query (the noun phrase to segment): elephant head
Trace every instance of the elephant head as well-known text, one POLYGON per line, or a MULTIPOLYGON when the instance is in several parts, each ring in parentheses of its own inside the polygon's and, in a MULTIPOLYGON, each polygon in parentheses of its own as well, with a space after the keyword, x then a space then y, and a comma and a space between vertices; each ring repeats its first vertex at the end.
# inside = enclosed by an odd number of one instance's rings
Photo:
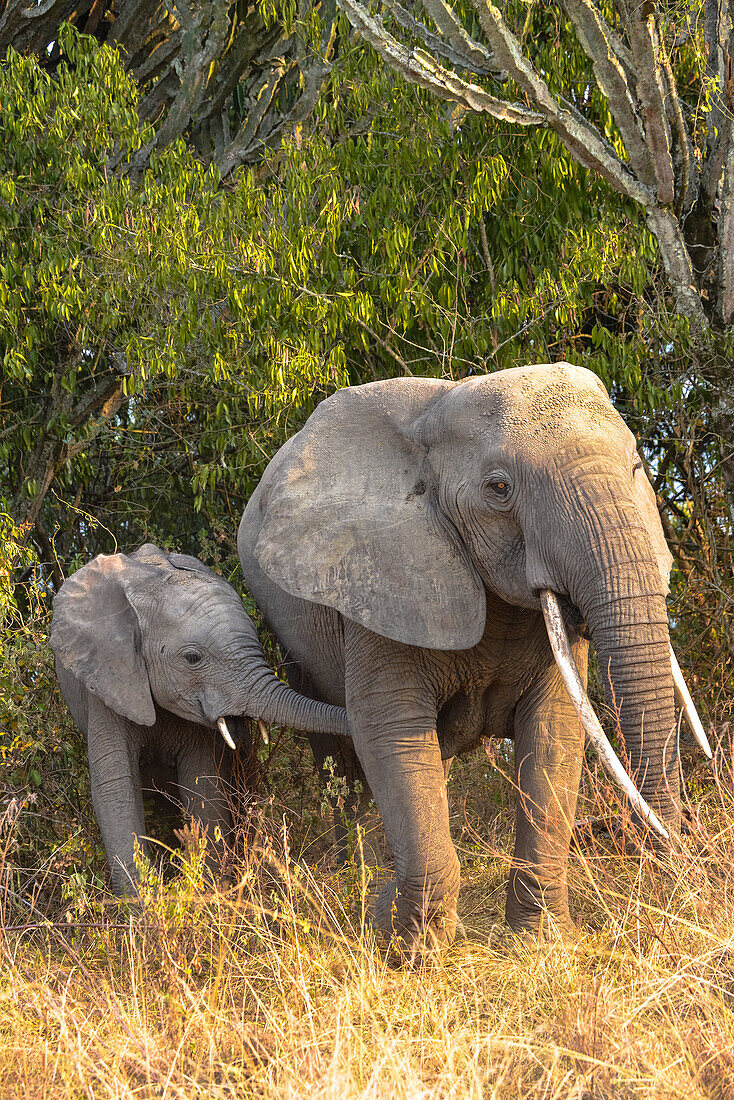
POLYGON ((111 710, 141 726, 152 726, 156 721, 156 706, 188 721, 213 728, 218 726, 231 748, 235 747, 226 719, 244 716, 318 732, 348 733, 345 712, 298 695, 275 676, 265 660, 254 626, 233 587, 193 557, 166 553, 148 543, 133 554, 100 555, 71 576, 56 594, 50 642, 60 663, 111 710))
POLYGON ((511 605, 544 610, 552 646, 587 730, 644 817, 665 834, 679 819, 673 671, 665 603, 671 562, 653 495, 630 432, 612 406, 605 388, 592 372, 564 363, 512 369, 458 383, 428 379, 395 379, 339 391, 319 406, 302 431, 283 448, 264 476, 260 509, 263 519, 255 554, 266 573, 288 593, 331 606, 376 633, 407 644, 443 650, 470 649, 481 640, 485 623, 487 590, 511 605), (617 711, 631 771, 640 787, 640 797, 603 734, 580 683, 562 627, 561 612, 577 625, 584 621, 597 652, 609 702, 617 711), (303 549, 297 556, 289 550, 295 542, 303 549))

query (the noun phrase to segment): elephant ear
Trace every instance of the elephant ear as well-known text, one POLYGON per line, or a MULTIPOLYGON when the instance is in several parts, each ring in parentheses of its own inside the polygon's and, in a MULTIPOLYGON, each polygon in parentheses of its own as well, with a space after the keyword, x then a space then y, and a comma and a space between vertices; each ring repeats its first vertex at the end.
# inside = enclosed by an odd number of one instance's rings
POLYGON ((146 667, 141 651, 141 629, 137 614, 127 595, 127 588, 160 583, 161 567, 136 561, 122 554, 98 556, 65 581, 54 599, 50 643, 58 660, 91 692, 117 713, 141 725, 150 726, 156 722, 156 714, 146 667))
POLYGON ((262 521, 254 552, 261 567, 280 586, 295 596, 336 608, 340 613, 381 635, 408 644, 445 650, 470 648, 481 640, 485 618, 485 590, 456 532, 437 507, 435 479, 424 448, 412 438, 412 428, 456 383, 427 379, 394 379, 342 390, 320 404, 303 429, 282 449, 265 472, 259 497, 262 521))

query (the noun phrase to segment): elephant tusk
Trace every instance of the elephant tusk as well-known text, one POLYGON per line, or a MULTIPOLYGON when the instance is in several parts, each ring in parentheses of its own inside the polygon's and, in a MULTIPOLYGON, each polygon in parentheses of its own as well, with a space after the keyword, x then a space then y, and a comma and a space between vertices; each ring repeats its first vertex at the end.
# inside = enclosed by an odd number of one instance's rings
POLYGON ((262 719, 258 719, 257 722, 258 727, 265 745, 269 745, 269 735, 267 727, 262 719))
POLYGON ((218 728, 228 746, 233 750, 236 750, 236 745, 230 733, 225 720, 224 717, 220 717, 217 721, 218 728))
POLYGON ((670 654, 676 699, 679 706, 683 711, 689 726, 697 742, 708 758, 712 759, 712 751, 701 721, 698 715, 675 654, 671 644, 670 654))
POLYGON ((540 599, 550 643, 555 659, 572 702, 578 713, 586 735, 598 752, 605 768, 623 790, 639 815, 655 829, 665 839, 669 839, 669 833, 639 792, 614 751, 605 734, 589 700, 574 659, 556 596, 551 590, 541 590, 540 599))

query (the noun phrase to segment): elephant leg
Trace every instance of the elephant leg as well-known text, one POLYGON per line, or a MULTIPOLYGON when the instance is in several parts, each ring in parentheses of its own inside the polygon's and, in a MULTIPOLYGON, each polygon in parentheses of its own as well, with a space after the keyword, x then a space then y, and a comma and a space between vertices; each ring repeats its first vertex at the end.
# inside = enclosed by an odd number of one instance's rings
POLYGON ((114 713, 100 699, 90 695, 87 742, 93 805, 104 843, 111 874, 112 889, 119 895, 134 892, 137 875, 134 856, 136 841, 143 854, 148 854, 145 842, 145 826, 139 761, 141 748, 138 728, 128 720, 114 713))
POLYGON ((177 756, 177 773, 179 790, 185 813, 196 821, 206 833, 208 844, 207 861, 210 867, 220 866, 231 830, 231 816, 227 793, 231 763, 229 752, 224 746, 220 749, 218 735, 205 727, 192 725, 183 740, 177 756))
POLYGON ((374 922, 382 932, 399 938, 408 955, 454 940, 460 875, 458 861, 450 836, 445 774, 437 733, 435 697, 412 656, 412 649, 379 637, 354 624, 349 624, 347 639, 347 703, 353 735, 359 758, 377 803, 394 857, 395 881, 384 888, 375 905, 374 922))
MULTIPOLYGON (((515 712, 515 768, 517 791, 516 818, 516 841, 507 894, 506 918, 512 930, 540 935, 571 933, 573 929, 568 907, 567 864, 576 806, 584 747, 584 738, 578 717, 569 699, 557 668, 553 666, 536 679, 520 699, 515 712)), ((582 678, 586 679, 587 643, 578 640, 573 650, 582 678)))

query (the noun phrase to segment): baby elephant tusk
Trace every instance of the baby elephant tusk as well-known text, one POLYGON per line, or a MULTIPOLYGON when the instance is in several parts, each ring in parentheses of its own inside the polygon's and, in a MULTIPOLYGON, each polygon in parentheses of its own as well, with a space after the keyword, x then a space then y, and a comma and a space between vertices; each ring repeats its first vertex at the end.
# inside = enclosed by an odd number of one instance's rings
POLYGON ((709 759, 712 759, 712 751, 701 721, 698 715, 672 646, 670 646, 670 654, 676 699, 678 704, 684 713, 690 728, 697 742, 709 759))
POLYGON ((595 747, 605 768, 624 791, 638 814, 665 838, 669 839, 668 832, 642 796, 625 770, 607 738, 589 700, 574 659, 556 596, 549 590, 541 590, 540 598, 549 638, 555 659, 572 702, 578 713, 587 737, 595 747))
POLYGON ((236 750, 236 745, 229 731, 224 717, 220 717, 217 722, 217 725, 222 736, 227 744, 232 750, 236 750))
POLYGON ((262 719, 258 719, 257 724, 262 737, 263 741, 265 745, 269 745, 269 735, 267 727, 262 719))

